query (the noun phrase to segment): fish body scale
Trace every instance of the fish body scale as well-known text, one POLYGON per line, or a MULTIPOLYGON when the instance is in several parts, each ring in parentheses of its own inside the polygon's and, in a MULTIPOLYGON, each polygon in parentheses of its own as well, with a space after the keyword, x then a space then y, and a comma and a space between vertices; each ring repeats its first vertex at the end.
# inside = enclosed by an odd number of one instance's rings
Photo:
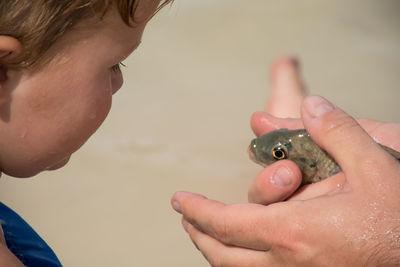
POLYGON ((336 162, 323 150, 313 142, 308 133, 304 130, 296 132, 298 133, 290 139, 292 144, 293 149, 288 152, 288 159, 294 161, 300 168, 302 172, 303 177, 302 184, 314 183, 322 180, 340 171, 340 168, 336 162))
POLYGON ((321 149, 316 149, 315 158, 316 165, 317 169, 317 172, 314 177, 309 177, 310 180, 306 182, 308 183, 314 183, 322 180, 339 172, 340 168, 336 162, 327 153, 321 149))

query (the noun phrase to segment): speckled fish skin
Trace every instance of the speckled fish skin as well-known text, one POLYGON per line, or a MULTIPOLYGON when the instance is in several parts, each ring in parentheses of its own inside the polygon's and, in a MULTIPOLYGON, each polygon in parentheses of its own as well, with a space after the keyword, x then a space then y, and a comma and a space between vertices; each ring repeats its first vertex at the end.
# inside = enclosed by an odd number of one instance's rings
MULTIPOLYGON (((250 157, 257 163, 265 167, 281 159, 288 159, 294 161, 299 167, 302 172, 303 177, 302 181, 302 185, 318 182, 341 171, 340 167, 331 156, 314 143, 305 129, 294 130, 280 129, 271 132, 258 138, 253 139, 250 145, 249 150, 250 157), (282 151, 275 155, 282 156, 278 159, 274 157, 273 151, 278 151, 276 150, 282 151), (278 154, 282 152, 283 154, 278 154)), ((381 145, 383 149, 384 149, 400 161, 400 153, 388 147, 381 145)))

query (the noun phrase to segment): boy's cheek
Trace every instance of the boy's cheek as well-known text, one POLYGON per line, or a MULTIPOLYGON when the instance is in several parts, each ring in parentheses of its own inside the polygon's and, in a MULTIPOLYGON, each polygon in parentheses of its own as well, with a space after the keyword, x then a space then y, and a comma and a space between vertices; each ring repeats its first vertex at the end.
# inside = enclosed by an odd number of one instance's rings
POLYGON ((13 90, 10 105, 10 122, 4 125, 2 137, 3 141, 10 149, 4 147, 0 148, 4 157, 1 163, 5 173, 18 177, 29 177, 47 169, 50 170, 60 168, 66 164, 71 154, 81 147, 103 122, 109 112, 111 105, 112 91, 122 86, 122 76, 118 74, 115 78, 100 72, 82 73, 76 71, 72 74, 68 73, 55 72, 42 76, 21 78, 17 89, 13 90))

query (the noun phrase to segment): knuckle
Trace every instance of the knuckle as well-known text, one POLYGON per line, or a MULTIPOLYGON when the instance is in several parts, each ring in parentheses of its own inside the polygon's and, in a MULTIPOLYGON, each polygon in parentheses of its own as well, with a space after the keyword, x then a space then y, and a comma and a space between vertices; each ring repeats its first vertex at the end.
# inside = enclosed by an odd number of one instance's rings
POLYGON ((215 260, 213 261, 209 261, 210 265, 213 267, 221 267, 226 266, 220 262, 221 261, 215 260))
POLYGON ((333 141, 339 145, 347 143, 358 136, 354 134, 360 126, 353 118, 347 115, 343 112, 332 112, 332 114, 326 114, 323 120, 321 120, 319 130, 320 134, 319 136, 323 137, 323 140, 329 141, 335 140, 333 141))
POLYGON ((215 253, 212 255, 207 255, 203 253, 203 255, 210 264, 213 267, 222 267, 227 266, 224 262, 222 258, 219 254, 220 253, 215 253))
POLYGON ((261 178, 255 180, 252 187, 249 189, 248 193, 248 197, 251 202, 256 203, 262 204, 270 202, 269 201, 269 200, 267 192, 269 184, 265 181, 269 179, 261 179, 261 178))
POLYGON ((354 119, 343 112, 333 112, 325 115, 324 120, 322 120, 321 130, 322 130, 324 134, 328 135, 332 135, 336 136, 338 134, 342 134, 349 130, 353 129, 354 128, 359 127, 357 122, 354 119))
POLYGON ((300 252, 301 249, 304 248, 304 226, 300 224, 296 223, 294 223, 290 225, 288 233, 287 242, 287 247, 291 250, 295 252, 300 252))
POLYGON ((213 227, 213 231, 214 237, 224 244, 231 245, 234 239, 235 230, 237 230, 235 226, 235 222, 237 219, 237 214, 235 209, 236 205, 227 205, 229 206, 224 206, 220 211, 220 213, 219 220, 216 220, 214 225, 213 227))
MULTIPOLYGON (((224 260, 220 257, 215 257, 215 259, 211 261, 209 259, 208 261, 212 267, 244 267, 244 265, 240 263, 232 263, 232 261, 230 260, 224 260)), ((245 266, 249 266, 251 265, 247 265, 245 266)))
POLYGON ((287 220, 281 223, 282 229, 286 229, 281 234, 280 243, 279 241, 281 247, 289 250, 293 252, 297 252, 301 251, 304 246, 304 240, 306 240, 306 236, 307 231, 305 231, 306 227, 302 222, 301 218, 298 218, 296 211, 305 209, 300 202, 292 206, 291 208, 293 216, 292 220, 287 220))
POLYGON ((228 220, 227 221, 226 216, 223 216, 223 219, 221 220, 215 225, 214 230, 215 237, 222 242, 226 244, 229 243, 230 240, 228 220))

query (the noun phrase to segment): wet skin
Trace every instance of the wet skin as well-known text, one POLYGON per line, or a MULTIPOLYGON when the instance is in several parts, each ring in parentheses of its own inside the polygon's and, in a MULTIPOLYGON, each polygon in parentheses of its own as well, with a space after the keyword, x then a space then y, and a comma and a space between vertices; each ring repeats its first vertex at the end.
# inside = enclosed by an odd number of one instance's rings
MULTIPOLYGON (((340 166, 327 153, 314 143, 305 129, 294 130, 280 129, 267 133, 267 134, 252 140, 249 149, 249 154, 253 161, 265 167, 279 160, 288 159, 294 161, 298 166, 302 172, 302 185, 318 182, 341 171, 340 166)), ((383 149, 400 161, 400 153, 386 146, 380 145, 383 149)))

